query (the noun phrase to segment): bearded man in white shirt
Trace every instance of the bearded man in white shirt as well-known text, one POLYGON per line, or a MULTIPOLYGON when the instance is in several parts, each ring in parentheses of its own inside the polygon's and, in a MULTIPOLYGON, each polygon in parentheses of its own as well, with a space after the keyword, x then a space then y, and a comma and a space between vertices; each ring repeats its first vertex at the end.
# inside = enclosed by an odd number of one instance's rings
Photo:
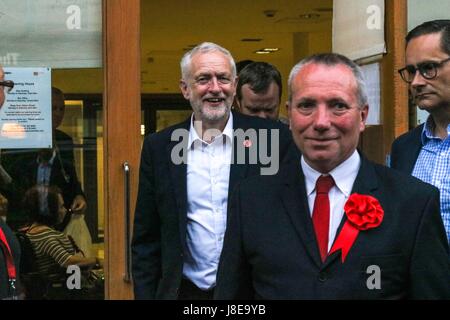
POLYGON ((278 163, 283 160, 292 146, 289 130, 276 122, 231 112, 232 103, 235 96, 237 80, 235 63, 229 51, 215 44, 206 42, 199 45, 184 55, 181 61, 181 73, 180 88, 183 95, 190 103, 194 113, 186 121, 149 136, 144 141, 141 160, 138 197, 136 207, 132 249, 134 291, 136 299, 211 299, 215 288, 217 268, 222 249, 223 239, 227 222, 228 197, 237 182, 249 176, 262 174, 269 163, 275 173, 278 169, 278 163))

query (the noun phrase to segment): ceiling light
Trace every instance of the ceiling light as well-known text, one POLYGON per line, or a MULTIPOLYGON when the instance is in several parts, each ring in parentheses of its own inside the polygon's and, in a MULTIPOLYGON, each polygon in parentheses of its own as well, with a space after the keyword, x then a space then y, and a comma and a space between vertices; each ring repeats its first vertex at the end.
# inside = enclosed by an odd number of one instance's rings
POLYGON ((262 50, 258 50, 254 52, 257 54, 269 54, 272 52, 262 50))
POLYGON ((261 49, 260 49, 254 52, 254 53, 259 54, 268 54, 273 53, 279 51, 279 48, 263 48, 261 49))
POLYGON ((279 51, 279 48, 265 48, 261 50, 269 52, 275 52, 279 51))

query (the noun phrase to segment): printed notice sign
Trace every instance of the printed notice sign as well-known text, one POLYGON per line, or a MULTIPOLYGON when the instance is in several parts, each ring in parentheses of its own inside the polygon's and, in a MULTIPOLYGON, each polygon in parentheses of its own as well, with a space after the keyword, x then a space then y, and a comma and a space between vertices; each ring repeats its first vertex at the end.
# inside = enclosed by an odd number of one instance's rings
POLYGON ((19 148, 52 148, 51 81, 51 68, 4 68, 5 74, 5 80, 12 80, 14 83, 14 88, 9 92, 5 94, 5 101, 3 106, 0 111, 0 148, 16 149, 19 148))

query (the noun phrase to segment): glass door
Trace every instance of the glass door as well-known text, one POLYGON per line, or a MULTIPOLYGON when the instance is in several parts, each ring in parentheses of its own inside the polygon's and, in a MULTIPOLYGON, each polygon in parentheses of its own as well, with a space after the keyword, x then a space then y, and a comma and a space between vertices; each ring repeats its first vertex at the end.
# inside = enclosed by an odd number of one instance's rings
POLYGON ((96 0, 71 2, 52 0, 33 0, 19 1, 6 0, 1 2, 2 22, 0 56, 5 79, 14 81, 13 90, 7 90, 4 104, 0 111, 0 141, 2 173, 1 192, 8 200, 8 211, 2 216, 15 232, 25 234, 29 242, 20 244, 32 248, 22 252, 32 254, 32 258, 22 257, 29 264, 21 265, 23 292, 25 299, 104 299, 105 219, 106 212, 104 204, 103 109, 104 74, 102 50, 102 0, 96 0), (58 208, 60 198, 64 205, 64 209, 58 208))

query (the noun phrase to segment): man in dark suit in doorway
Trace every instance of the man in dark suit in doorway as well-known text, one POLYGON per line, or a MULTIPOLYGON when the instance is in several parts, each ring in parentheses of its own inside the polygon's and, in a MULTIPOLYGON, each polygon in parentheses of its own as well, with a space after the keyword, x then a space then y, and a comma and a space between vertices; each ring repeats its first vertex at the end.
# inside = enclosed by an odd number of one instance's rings
POLYGON ((450 103, 450 20, 437 20, 423 23, 409 32, 406 38, 406 67, 399 71, 402 77, 409 85, 410 93, 415 104, 421 109, 430 113, 426 122, 407 133, 397 138, 392 145, 391 160, 391 167, 412 175, 437 187, 440 191, 441 214, 447 234, 447 238, 450 244, 450 103))
POLYGON ((61 230, 64 230, 70 220, 72 214, 82 214, 86 211, 87 205, 85 195, 82 189, 75 170, 74 144, 72 137, 63 131, 58 129, 64 119, 65 109, 65 100, 64 93, 59 89, 55 87, 52 87, 52 122, 54 145, 54 149, 60 165, 62 173, 66 183, 66 185, 62 182, 54 183, 62 189, 64 200, 70 210, 66 215, 64 221, 57 227, 61 230), (67 180, 68 177, 73 185, 70 189, 66 187, 69 182, 67 180), (64 171, 66 170, 70 171, 70 173, 64 171))
POLYGON ((296 65, 291 72, 288 83, 289 91, 288 112, 293 139, 302 153, 301 160, 282 167, 277 175, 262 177, 252 177, 238 185, 233 193, 224 245, 219 267, 215 297, 219 299, 351 299, 450 298, 450 272, 448 260, 448 247, 439 210, 439 194, 437 189, 414 178, 383 166, 372 163, 356 150, 360 134, 364 129, 368 112, 367 95, 361 70, 355 63, 343 56, 335 54, 320 54, 307 58, 296 65))
POLYGON ((202 43, 184 55, 181 61, 182 78, 180 84, 182 93, 192 106, 193 115, 184 122, 147 137, 144 142, 141 159, 138 196, 135 215, 132 252, 134 291, 136 299, 211 299, 216 282, 217 267, 222 247, 227 218, 228 196, 237 182, 248 176, 275 173, 278 169, 278 165, 292 145, 289 130, 276 122, 243 115, 230 111, 235 94, 237 77, 234 61, 229 51, 213 43, 202 43))

